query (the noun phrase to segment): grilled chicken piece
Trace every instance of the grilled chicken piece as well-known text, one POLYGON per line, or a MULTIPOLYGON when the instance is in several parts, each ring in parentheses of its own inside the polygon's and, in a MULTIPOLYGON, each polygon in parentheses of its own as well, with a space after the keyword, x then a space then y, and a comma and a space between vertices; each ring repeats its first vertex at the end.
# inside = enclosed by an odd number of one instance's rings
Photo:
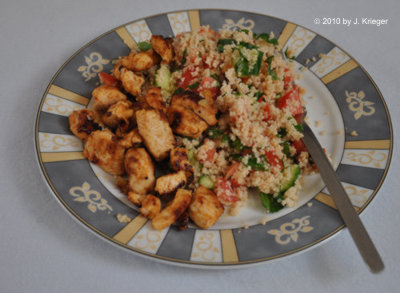
POLYGON ((117 138, 111 131, 107 130, 100 131, 95 131, 91 133, 87 140, 84 148, 83 155, 90 161, 94 163, 99 165, 102 169, 111 174, 116 175, 122 175, 124 172, 124 157, 125 149, 118 144, 117 138))
POLYGON ((154 50, 160 55, 162 59, 165 63, 169 63, 173 60, 174 54, 173 46, 172 45, 173 41, 172 38, 163 38, 162 36, 156 35, 152 35, 151 39, 150 41, 154 50))
POLYGON ((198 116, 190 110, 182 106, 171 104, 168 110, 168 119, 172 129, 176 134, 188 137, 197 138, 205 131, 208 127, 207 123, 205 122, 198 116))
POLYGON ((69 117, 69 124, 71 132, 77 137, 85 142, 89 136, 91 132, 102 129, 100 125, 96 115, 93 111, 86 109, 78 110, 72 112, 69 117))
POLYGON ((182 95, 174 95, 170 104, 182 106, 192 111, 206 121, 208 125, 212 126, 217 124, 218 120, 216 119, 216 115, 218 111, 217 107, 211 102, 197 94, 193 92, 189 91, 185 91, 182 95))
POLYGON ((158 178, 157 178, 155 187, 155 191, 161 196, 165 196, 171 194, 177 190, 177 189, 185 186, 187 182, 187 179, 184 171, 178 171, 180 172, 165 175, 158 178))
POLYGON ((142 215, 150 219, 153 219, 156 215, 160 213, 161 207, 161 202, 159 198, 155 196, 150 194, 145 197, 144 198, 141 202, 141 206, 140 210, 139 210, 142 215))
POLYGON ((121 92, 118 88, 111 86, 105 85, 101 85, 93 90, 92 95, 95 101, 94 106, 94 110, 97 111, 104 111, 111 105, 119 101, 127 99, 126 95, 121 92))
POLYGON ((112 72, 112 74, 116 79, 121 80, 121 71, 124 67, 123 68, 122 64, 120 60, 118 63, 114 65, 112 72))
POLYGON ((143 205, 142 204, 143 199, 147 196, 146 194, 142 194, 131 191, 129 191, 128 194, 128 200, 135 205, 139 206, 143 205))
POLYGON ((143 144, 143 140, 139 133, 137 128, 133 130, 124 135, 119 141, 120 145, 127 149, 133 147, 131 146, 136 146, 141 144, 142 142, 143 144))
POLYGON ((162 112, 153 109, 147 110, 143 109, 136 112, 136 116, 139 132, 143 139, 146 146, 149 151, 158 162, 166 158, 169 154, 170 150, 174 147, 175 143, 175 139, 172 131, 165 116, 162 112))
POLYGON ((119 128, 122 133, 127 132, 131 128, 133 123, 132 119, 135 113, 132 107, 132 102, 125 100, 121 100, 110 106, 107 111, 103 114, 102 119, 103 123, 107 126, 114 129, 119 128))
POLYGON ((189 215, 187 210, 177 219, 176 224, 179 230, 182 231, 186 230, 188 228, 189 220, 189 215))
POLYGON ((170 163, 172 167, 175 171, 181 171, 179 170, 185 171, 187 182, 190 183, 193 179, 194 170, 188 158, 188 152, 186 148, 176 148, 170 151, 170 163))
POLYGON ((122 68, 120 71, 120 76, 122 84, 125 90, 134 96, 139 96, 142 92, 142 87, 145 82, 145 80, 143 76, 138 74, 136 74, 132 71, 122 68))
POLYGON ((191 201, 192 193, 190 190, 178 189, 178 190, 174 198, 158 215, 153 218, 152 223, 152 227, 160 231, 174 223, 185 211, 188 207, 191 201))
POLYGON ((143 52, 142 52, 135 54, 129 54, 129 56, 125 56, 120 59, 121 65, 130 70, 137 72, 143 71, 148 69, 158 64, 160 60, 159 59, 158 55, 153 51, 155 50, 150 49, 150 50, 143 52))
POLYGON ((153 189, 155 181, 154 170, 154 166, 150 156, 144 148, 130 148, 126 153, 124 162, 126 171, 129 176, 129 185, 130 191, 140 194, 145 194, 153 189))
POLYGON ((224 211, 224 207, 219 201, 216 194, 212 191, 202 186, 200 186, 195 192, 191 203, 189 207, 189 215, 192 220, 201 228, 206 229, 214 225, 217 221, 224 211))
POLYGON ((148 105, 153 108, 157 110, 161 110, 164 113, 168 112, 167 111, 167 107, 163 99, 161 92, 161 88, 157 87, 155 87, 149 89, 145 97, 145 99, 148 105))
POLYGON ((134 204, 138 206, 141 206, 142 204, 142 202, 147 195, 145 194, 141 194, 131 191, 129 191, 128 194, 128 200, 134 204))

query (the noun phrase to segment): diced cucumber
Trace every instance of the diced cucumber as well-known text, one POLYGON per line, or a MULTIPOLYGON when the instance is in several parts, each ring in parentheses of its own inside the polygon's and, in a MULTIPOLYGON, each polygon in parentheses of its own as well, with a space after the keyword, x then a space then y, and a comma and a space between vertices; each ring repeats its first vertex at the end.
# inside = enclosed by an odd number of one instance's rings
POLYGON ((271 194, 267 194, 262 192, 260 192, 261 203, 268 212, 273 213, 278 211, 282 209, 284 207, 283 206, 279 201, 278 203, 278 198, 281 199, 282 199, 282 195, 280 192, 277 197, 275 197, 271 194))
POLYGON ((214 187, 214 183, 211 178, 210 176, 206 175, 202 175, 199 179, 199 184, 209 189, 212 189, 214 187))
POLYGON ((155 77, 155 84, 156 86, 161 87, 161 89, 168 92, 168 93, 172 93, 174 90, 171 80, 171 73, 169 68, 168 65, 164 64, 163 63, 157 71, 155 77))
POLYGON ((196 152, 195 154, 195 149, 189 149, 188 152, 188 159, 190 163, 192 166, 196 164, 197 163, 196 152))
POLYGON ((288 167, 289 170, 288 170, 290 174, 289 179, 286 180, 282 182, 281 187, 281 192, 283 193, 293 186, 294 186, 295 182, 298 178, 301 172, 300 169, 299 165, 298 165, 295 164, 288 167))

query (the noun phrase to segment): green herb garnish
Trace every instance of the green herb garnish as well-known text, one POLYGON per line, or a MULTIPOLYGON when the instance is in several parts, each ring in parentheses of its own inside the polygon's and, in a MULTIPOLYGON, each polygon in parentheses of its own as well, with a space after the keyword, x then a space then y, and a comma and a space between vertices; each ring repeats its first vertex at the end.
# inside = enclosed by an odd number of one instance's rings
POLYGON ((290 149, 289 144, 286 140, 283 144, 283 153, 288 157, 290 157, 290 149))
POLYGON ((277 39, 274 38, 270 39, 269 35, 265 33, 261 33, 263 34, 256 34, 255 38, 257 39, 261 39, 267 42, 268 43, 275 45, 278 45, 278 43, 277 39))
POLYGON ((220 87, 221 87, 221 84, 217 75, 215 74, 211 74, 210 77, 214 78, 217 82, 217 86, 220 87))
POLYGON ((185 90, 181 87, 179 87, 175 90, 174 95, 176 94, 179 95, 183 93, 185 90))
POLYGON ((288 47, 287 47, 284 53, 286 58, 290 59, 291 60, 295 60, 296 57, 294 56, 289 57, 288 52, 288 47))
POLYGON ((223 134, 223 131, 222 130, 217 128, 218 127, 210 127, 208 131, 208 135, 209 137, 215 139, 213 138, 217 138, 223 134))
POLYGON ((303 125, 301 124, 297 124, 293 126, 295 127, 295 129, 300 132, 303 132, 303 125))
POLYGON ((183 52, 181 63, 182 66, 184 66, 186 62, 187 49, 186 51, 186 48, 183 52))
POLYGON ((197 87, 201 84, 198 82, 196 82, 188 86, 187 87, 187 88, 192 89, 198 88, 197 87))
POLYGON ((221 142, 226 143, 230 142, 229 141, 229 136, 227 134, 223 134, 221 141, 221 142))
POLYGON ((256 157, 253 156, 249 158, 246 165, 247 166, 254 170, 259 171, 264 171, 268 170, 263 163, 259 162, 258 161, 256 157))
POLYGON ((278 203, 278 199, 283 199, 283 194, 279 193, 275 198, 273 195, 274 194, 268 194, 261 192, 260 191, 260 196, 262 205, 268 210, 266 211, 272 212, 270 213, 276 212, 282 209, 284 207, 283 206, 279 201, 278 203))
POLYGON ((281 138, 286 136, 287 134, 287 130, 285 128, 281 128, 278 130, 277 137, 281 138))
POLYGON ((218 48, 218 50, 221 54, 224 50, 224 46, 226 45, 237 44, 236 40, 232 39, 220 39, 217 44, 218 48))
POLYGON ((142 51, 147 51, 151 49, 152 48, 152 44, 147 42, 140 42, 137 44, 139 49, 142 51))

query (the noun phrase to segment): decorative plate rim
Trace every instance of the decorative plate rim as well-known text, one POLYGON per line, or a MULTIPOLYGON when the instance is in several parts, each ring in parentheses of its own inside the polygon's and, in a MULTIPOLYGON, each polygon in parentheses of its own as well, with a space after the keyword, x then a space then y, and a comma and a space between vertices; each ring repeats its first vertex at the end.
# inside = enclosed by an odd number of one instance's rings
POLYGON ((39 123, 41 110, 46 96, 49 92, 49 90, 54 81, 67 64, 85 49, 100 39, 109 34, 134 22, 145 20, 149 18, 175 13, 194 11, 227 11, 251 14, 283 21, 287 23, 291 23, 299 27, 307 30, 327 40, 344 52, 357 64, 377 91, 379 98, 383 105, 388 122, 390 137, 388 152, 387 162, 381 178, 377 186, 358 212, 360 214, 367 208, 378 192, 386 178, 388 172, 390 168, 393 151, 393 128, 390 114, 385 100, 378 86, 363 66, 350 54, 335 43, 316 32, 308 28, 291 21, 286 20, 282 18, 261 13, 238 9, 212 8, 193 8, 189 9, 172 10, 135 19, 113 28, 105 32, 86 43, 80 48, 63 63, 52 77, 41 98, 35 118, 34 129, 34 142, 36 155, 35 156, 43 178, 52 193, 60 204, 68 213, 73 218, 92 233, 102 239, 126 251, 131 252, 137 255, 163 263, 180 266, 207 269, 223 269, 240 268, 263 264, 269 262, 310 250, 312 248, 320 245, 331 238, 346 227, 343 224, 324 236, 310 243, 284 253, 262 258, 238 261, 233 263, 226 262, 219 263, 177 259, 177 258, 166 257, 141 250, 120 242, 105 234, 87 222, 68 205, 62 198, 52 183, 44 167, 39 145, 39 123))

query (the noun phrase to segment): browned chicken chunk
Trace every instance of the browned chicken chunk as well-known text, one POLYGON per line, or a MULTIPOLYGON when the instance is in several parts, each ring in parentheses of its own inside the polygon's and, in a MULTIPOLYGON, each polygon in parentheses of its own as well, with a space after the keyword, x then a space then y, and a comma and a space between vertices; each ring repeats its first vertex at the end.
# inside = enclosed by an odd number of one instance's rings
POLYGON ((187 182, 186 176, 184 171, 178 171, 177 173, 173 173, 162 176, 156 179, 155 191, 161 196, 163 196, 171 194, 177 190, 177 189, 185 186, 187 182))
POLYGON ((201 228, 205 229, 209 228, 215 224, 224 211, 224 207, 219 201, 216 194, 212 191, 202 186, 200 186, 195 192, 193 196, 192 201, 189 207, 189 215, 192 220, 201 228))
POLYGON ((128 194, 128 200, 134 204, 141 207, 143 199, 148 195, 144 194, 140 194, 132 191, 129 191, 128 194))
POLYGON ((126 91, 133 95, 133 96, 137 96, 141 94, 142 92, 142 87, 145 82, 145 78, 142 75, 136 74, 132 71, 122 68, 120 72, 121 74, 121 80, 122 84, 126 91))
POLYGON ((124 172, 124 157, 125 149, 118 144, 117 138, 111 131, 107 130, 100 131, 96 131, 91 133, 86 142, 83 154, 90 161, 100 166, 104 170, 109 173, 115 175, 122 175, 124 172))
POLYGON ((191 190, 179 189, 178 190, 174 198, 158 215, 153 218, 152 223, 152 227, 160 231, 174 223, 185 211, 188 207, 190 203, 192 194, 191 190))
POLYGON ((99 122, 96 115, 93 111, 86 109, 81 110, 77 110, 72 112, 69 117, 69 123, 71 132, 81 140, 86 141, 92 131, 101 130, 101 125, 100 127, 99 122))
POLYGON ((125 167, 126 171, 129 176, 129 185, 130 191, 140 194, 145 194, 153 189, 155 181, 154 170, 154 166, 150 156, 144 148, 131 148, 126 152, 125 159, 125 167))
POLYGON ((135 54, 130 54, 129 56, 123 57, 122 57, 120 61, 122 65, 123 66, 129 70, 131 70, 137 72, 143 71, 148 69, 158 64, 160 60, 159 61, 159 57, 155 54, 154 50, 150 49, 150 50, 143 52, 142 52, 135 54))
POLYGON ((124 135, 119 141, 120 145, 127 149, 133 147, 131 146, 136 146, 141 144, 142 142, 143 144, 143 140, 139 133, 137 128, 133 130, 124 135))
POLYGON ((132 107, 132 102, 125 100, 121 100, 110 106, 107 111, 103 114, 102 119, 103 123, 107 126, 114 129, 119 128, 122 133, 127 132, 132 126, 133 122, 132 122, 135 111, 132 107))
POLYGON ((161 207, 161 202, 159 198, 153 195, 147 195, 141 202, 142 205, 139 211, 144 216, 150 219, 153 219, 156 215, 160 213, 161 207))
POLYGON ((176 105, 171 104, 168 110, 168 119, 172 129, 176 134, 188 137, 197 138, 205 131, 208 127, 207 123, 205 122, 198 116, 190 110, 182 106, 176 105))
POLYGON ((153 109, 149 110, 142 109, 136 112, 136 116, 139 132, 143 139, 146 146, 149 151, 158 162, 166 158, 169 154, 170 150, 174 147, 175 143, 175 139, 171 129, 165 116, 162 112, 153 109))
POLYGON ((176 148, 170 151, 170 163, 172 167, 175 171, 181 171, 179 170, 185 171, 186 177, 188 182, 191 182, 193 179, 194 170, 188 158, 188 152, 186 148, 176 148))
POLYGON ((163 99, 161 92, 161 88, 157 87, 155 87, 149 89, 145 97, 145 99, 148 105, 153 108, 159 110, 160 110, 164 113, 168 112, 167 111, 167 107, 163 99))
POLYGON ((214 103, 209 101, 197 94, 193 92, 189 91, 185 91, 182 95, 174 95, 170 104, 182 106, 192 111, 203 119, 207 124, 211 126, 216 125, 218 121, 216 117, 218 110, 214 103))
POLYGON ((122 100, 126 100, 126 95, 121 92, 118 88, 111 86, 105 85, 101 85, 93 90, 92 95, 95 101, 94 106, 94 110, 97 111, 104 111, 111 105, 117 102, 122 100))
POLYGON ((161 36, 156 35, 152 35, 151 40, 150 40, 154 50, 160 55, 162 59, 165 63, 169 63, 173 60, 174 54, 173 46, 172 45, 173 41, 172 38, 164 38, 161 36))

